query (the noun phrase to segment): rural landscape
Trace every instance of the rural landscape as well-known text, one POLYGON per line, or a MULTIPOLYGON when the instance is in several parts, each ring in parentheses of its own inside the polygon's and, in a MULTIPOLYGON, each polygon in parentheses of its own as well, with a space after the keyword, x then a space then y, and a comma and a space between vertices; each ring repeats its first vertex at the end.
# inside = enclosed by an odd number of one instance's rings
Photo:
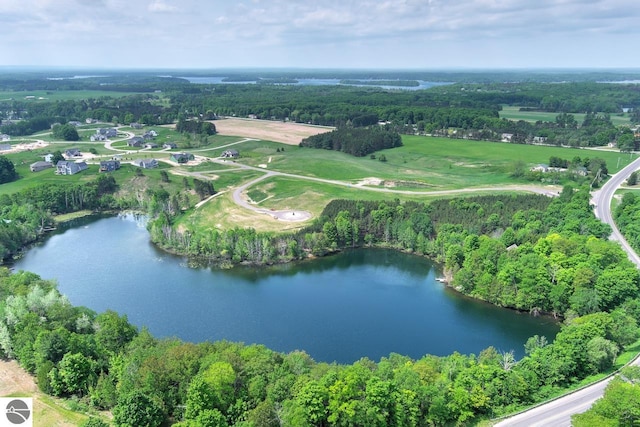
POLYGON ((640 73, 626 71, 508 72, 328 71, 185 71, 85 71, 41 69, 0 72, 0 310, 0 395, 34 397, 33 425, 134 426, 382 426, 533 425, 510 417, 598 382, 605 396, 590 408, 559 410, 575 426, 635 425, 640 419, 640 368, 632 362, 640 352, 640 274, 632 251, 640 251, 638 176, 640 140, 640 73), (519 316, 503 329, 518 329, 520 320, 540 323, 514 348, 502 341, 466 348, 458 339, 429 335, 455 319, 402 318, 393 330, 396 313, 420 314, 429 297, 410 293, 422 288, 438 289, 443 297, 484 317, 519 316), (302 312, 320 311, 311 321, 288 312, 286 301, 315 276, 320 277, 317 293, 301 295, 302 312), (232 293, 273 294, 274 311, 264 315, 245 299, 225 299, 232 293), (203 330, 197 338, 138 319, 152 310, 149 319, 184 317, 184 330, 203 330), (414 336, 407 350, 387 343, 386 335, 414 336), (407 294, 418 308, 396 306, 388 292, 407 294), (178 311, 190 292, 205 303, 178 311), (346 331, 345 344, 323 352, 321 339, 338 342, 346 331), (126 299, 126 311, 108 305, 115 293, 126 299), (231 323, 256 330, 238 340, 231 323), (380 345, 373 350, 360 348, 356 334, 380 345), (298 334, 319 342, 318 350, 297 339, 298 334), (448 340, 453 351, 430 346, 448 340), (178 274, 163 288, 162 275, 178 274), (364 286, 344 294, 352 281, 364 286), (396 284, 377 284, 376 275, 396 284), (131 265, 141 275, 128 279, 131 265), (341 318, 336 329, 321 330, 341 318), (135 289, 150 286, 141 298, 135 289), (374 317, 358 324, 366 312, 374 317), (23 269, 33 264, 43 272, 23 269))

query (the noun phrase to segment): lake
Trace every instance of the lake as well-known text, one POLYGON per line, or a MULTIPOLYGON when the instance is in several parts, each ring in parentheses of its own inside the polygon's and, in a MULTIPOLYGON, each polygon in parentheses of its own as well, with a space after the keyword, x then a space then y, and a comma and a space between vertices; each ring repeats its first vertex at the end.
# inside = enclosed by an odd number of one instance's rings
POLYGON ((514 350, 518 358, 523 357, 525 340, 534 334, 545 335, 551 341, 560 328, 552 319, 495 307, 463 296, 437 282, 438 267, 427 259, 390 250, 366 249, 349 251, 338 255, 271 267, 235 267, 229 270, 189 267, 186 259, 165 253, 150 243, 144 220, 132 215, 122 215, 116 217, 79 219, 73 227, 56 232, 14 264, 15 268, 34 272, 46 279, 56 279, 59 289, 75 305, 84 305, 98 312, 111 309, 128 316, 129 321, 139 327, 145 326, 157 337, 175 337, 194 342, 222 339, 262 344, 277 351, 305 350, 317 361, 349 363, 366 356, 375 361, 393 352, 419 358, 426 354, 445 355, 455 352, 477 354, 483 349, 492 345, 501 351, 514 350))

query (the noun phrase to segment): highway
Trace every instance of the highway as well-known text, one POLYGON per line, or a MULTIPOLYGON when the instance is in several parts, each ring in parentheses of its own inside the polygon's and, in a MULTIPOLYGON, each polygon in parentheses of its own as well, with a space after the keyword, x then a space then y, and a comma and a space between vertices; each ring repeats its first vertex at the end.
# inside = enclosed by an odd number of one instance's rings
MULTIPOLYGON (((584 412, 590 408, 593 403, 603 395, 605 387, 613 377, 609 377, 604 380, 578 391, 541 405, 495 424, 496 427, 566 427, 571 426, 571 415, 584 412)), ((640 157, 609 179, 602 188, 592 193, 592 203, 595 207, 595 213, 597 218, 611 226, 612 232, 610 239, 619 242, 632 261, 640 268, 640 259, 620 233, 613 220, 611 209, 611 203, 615 192, 633 171, 640 169, 640 157)), ((640 359, 636 358, 631 364, 639 365, 640 359)))

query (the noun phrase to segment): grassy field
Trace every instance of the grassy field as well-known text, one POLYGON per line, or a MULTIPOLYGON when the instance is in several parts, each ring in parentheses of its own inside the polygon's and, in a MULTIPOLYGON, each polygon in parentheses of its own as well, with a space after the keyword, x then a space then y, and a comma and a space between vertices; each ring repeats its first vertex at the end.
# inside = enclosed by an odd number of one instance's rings
POLYGON ((413 136, 403 136, 404 146, 379 152, 377 156, 383 153, 388 161, 384 162, 368 157, 358 158, 334 151, 295 147, 287 147, 286 151, 276 152, 283 145, 262 141, 250 141, 237 145, 241 155, 240 162, 255 166, 266 164, 272 170, 327 179, 351 181, 355 184, 362 179, 375 177, 397 187, 421 190, 435 190, 521 183, 526 181, 515 181, 510 175, 516 162, 521 161, 530 167, 540 163, 548 163, 551 156, 571 159, 576 156, 585 157, 600 157, 606 160, 610 172, 614 173, 633 159, 628 155, 613 151, 605 151, 473 141, 413 136))
MULTIPOLYGON (((548 112, 526 111, 520 111, 520 106, 503 106, 502 111, 500 111, 500 117, 515 121, 522 120, 530 122, 542 121, 551 122, 555 122, 556 116, 560 113, 548 112)), ((621 114, 611 115, 611 120, 614 125, 630 125, 630 120, 629 115, 625 113, 619 113, 621 114)), ((586 114, 582 113, 571 113, 575 118, 578 123, 582 123, 586 114)))
POLYGON ((13 99, 18 100, 27 100, 34 103, 41 102, 45 102, 63 100, 81 100, 93 98, 94 99, 103 97, 119 98, 130 95, 137 94, 140 92, 125 92, 103 91, 80 90, 56 91, 33 90, 31 91, 0 91, 0 101, 5 101, 13 99), (33 99, 26 99, 31 96, 36 97, 33 99))

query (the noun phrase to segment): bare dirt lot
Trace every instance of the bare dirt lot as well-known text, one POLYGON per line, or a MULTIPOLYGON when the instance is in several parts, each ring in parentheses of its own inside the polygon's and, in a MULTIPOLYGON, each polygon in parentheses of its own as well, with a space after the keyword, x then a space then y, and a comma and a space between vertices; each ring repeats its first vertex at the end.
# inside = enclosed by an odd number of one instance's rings
POLYGON ((330 131, 334 128, 300 124, 296 123, 253 119, 225 118, 214 122, 217 132, 222 135, 240 136, 283 143, 291 145, 297 145, 306 137, 330 131))

